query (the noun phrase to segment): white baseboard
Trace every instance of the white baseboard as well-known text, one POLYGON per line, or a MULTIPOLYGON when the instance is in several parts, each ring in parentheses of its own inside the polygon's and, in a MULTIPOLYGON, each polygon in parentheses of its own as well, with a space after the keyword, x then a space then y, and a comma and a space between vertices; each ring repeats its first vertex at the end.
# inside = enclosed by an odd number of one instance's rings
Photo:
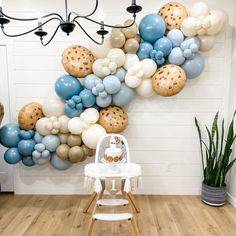
POLYGON ((229 193, 227 193, 227 199, 230 204, 235 208, 236 208, 236 198, 234 197, 229 193))

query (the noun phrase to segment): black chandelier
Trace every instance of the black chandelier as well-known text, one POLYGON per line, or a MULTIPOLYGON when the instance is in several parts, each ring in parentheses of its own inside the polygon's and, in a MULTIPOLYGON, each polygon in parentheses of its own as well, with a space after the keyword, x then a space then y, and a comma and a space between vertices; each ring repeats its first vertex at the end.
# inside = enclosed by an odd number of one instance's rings
POLYGON ((51 42, 55 36, 59 28, 68 35, 72 32, 77 24, 83 32, 95 43, 101 45, 104 41, 104 36, 109 32, 104 27, 115 28, 127 28, 131 26, 135 23, 136 18, 136 14, 142 10, 142 7, 136 4, 136 0, 132 0, 131 5, 126 9, 128 12, 133 14, 133 20, 131 24, 124 26, 120 26, 105 24, 104 21, 100 21, 100 22, 90 18, 97 11, 98 7, 98 0, 96 0, 94 8, 92 12, 86 15, 81 15, 75 12, 68 12, 68 5, 67 0, 65 0, 65 20, 61 15, 57 13, 53 13, 47 14, 41 17, 35 18, 18 18, 9 16, 3 12, 1 5, 0 8, 0 23, 1 29, 4 35, 8 37, 17 37, 25 35, 34 32, 40 39, 42 45, 45 46, 51 42), (13 21, 38 21, 38 26, 28 31, 18 34, 9 34, 5 32, 5 25, 10 23, 11 19, 13 21), (94 23, 100 26, 100 28, 96 33, 101 36, 101 43, 91 37, 86 31, 79 21, 80 17, 81 18, 94 23), (43 39, 48 33, 43 30, 43 26, 52 21, 59 21, 59 22, 54 32, 49 40, 45 44, 43 39))

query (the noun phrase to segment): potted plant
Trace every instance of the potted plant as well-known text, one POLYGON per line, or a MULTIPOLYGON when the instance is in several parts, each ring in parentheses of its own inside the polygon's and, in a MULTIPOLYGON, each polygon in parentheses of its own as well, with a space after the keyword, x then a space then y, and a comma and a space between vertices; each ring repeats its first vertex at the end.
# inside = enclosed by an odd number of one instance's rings
POLYGON ((218 121, 219 112, 217 112, 214 118, 211 129, 206 126, 205 125, 207 136, 206 142, 202 137, 202 132, 195 116, 195 124, 196 125, 199 137, 202 162, 203 173, 202 192, 202 201, 209 205, 216 206, 220 206, 224 204, 226 200, 226 175, 233 165, 236 159, 231 160, 232 149, 236 136, 234 130, 234 119, 236 112, 235 111, 227 131, 226 133, 225 130, 224 119, 223 119, 219 128, 218 121))

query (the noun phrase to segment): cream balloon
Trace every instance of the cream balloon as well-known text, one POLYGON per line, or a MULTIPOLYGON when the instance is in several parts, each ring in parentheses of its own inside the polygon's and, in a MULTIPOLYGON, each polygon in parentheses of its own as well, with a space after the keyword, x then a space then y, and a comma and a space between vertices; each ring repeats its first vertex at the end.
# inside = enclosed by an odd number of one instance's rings
POLYGON ((127 73, 125 77, 125 83, 128 87, 132 88, 136 88, 137 87, 141 84, 142 80, 141 78, 136 76, 137 75, 131 75, 127 73))
MULTIPOLYGON (((90 41, 89 48, 95 58, 105 58, 108 52, 112 47, 110 40, 110 37, 106 37, 102 45, 99 45, 94 42, 91 39, 90 41)), ((101 42, 101 37, 98 35, 96 34, 92 37, 99 42, 101 42)))
POLYGON ((198 37, 200 41, 200 51, 205 52, 211 50, 215 44, 215 36, 210 36, 205 35, 201 36, 198 36, 198 37))
POLYGON ((61 116, 58 118, 58 121, 60 124, 61 125, 59 130, 61 134, 62 133, 69 133, 68 124, 68 123, 70 120, 70 118, 65 115, 61 116))
POLYGON ((134 38, 130 38, 132 39, 129 39, 125 42, 124 49, 127 53, 136 53, 139 48, 139 43, 137 39, 134 38))
POLYGON ((36 122, 36 124, 35 128, 37 132, 41 135, 45 136, 51 134, 50 130, 48 128, 47 130, 47 125, 49 122, 49 118, 45 117, 44 117, 40 119, 36 122))
POLYGON ((58 136, 60 140, 61 145, 62 144, 66 144, 68 139, 69 134, 67 133, 68 134, 59 133, 58 136))
POLYGON ((80 118, 79 117, 75 117, 71 119, 70 120, 68 123, 68 128, 71 133, 74 134, 78 135, 82 133, 83 131, 82 126, 82 122, 80 118))
POLYGON ((117 31, 112 31, 111 37, 110 38, 111 44, 113 48, 122 48, 124 45, 126 40, 125 35, 120 31, 122 30, 115 30, 117 31))
POLYGON ((141 83, 136 89, 137 94, 143 97, 151 97, 155 93, 152 87, 152 82, 151 78, 146 78, 144 79, 143 79, 141 83))
POLYGON ((133 54, 127 53, 125 57, 125 62, 123 66, 123 67, 127 70, 131 67, 138 62, 139 62, 139 59, 137 55, 135 54, 133 54))
POLYGON ((183 21, 181 26, 181 30, 184 35, 188 37, 193 36, 197 35, 196 34, 196 31, 198 27, 196 27, 198 23, 198 20, 196 18, 192 17, 189 17, 184 20, 183 21))
POLYGON ((104 77, 109 75, 110 73, 110 68, 109 70, 108 66, 109 65, 105 66, 104 65, 103 59, 96 59, 98 60, 94 60, 96 61, 94 62, 92 67, 93 73, 99 77, 104 77))
POLYGON ((107 58, 110 59, 111 62, 115 62, 118 68, 119 67, 123 66, 123 65, 125 61, 125 53, 123 52, 124 51, 118 48, 114 48, 110 50, 107 55, 107 58))
POLYGON ((88 108, 80 115, 80 119, 87 122, 87 123, 94 124, 99 120, 99 111, 98 113, 97 109, 93 108, 88 108))
POLYGON ((195 4, 194 4, 191 9, 190 12, 190 16, 193 17, 197 18, 201 16, 205 16, 209 15, 209 9, 208 5, 204 2, 199 2, 195 4))
POLYGON ((106 134, 106 130, 100 125, 96 124, 93 124, 93 125, 82 133, 82 140, 84 144, 88 147, 92 149, 95 149, 99 140, 102 136, 106 134))
POLYGON ((53 99, 49 99, 45 100, 45 101, 42 107, 43 113, 46 117, 50 117, 53 116, 58 117, 64 114, 64 102, 59 98, 51 98, 53 99))
POLYGON ((221 19, 219 15, 217 14, 212 14, 207 17, 208 18, 210 22, 210 26, 211 27, 207 28, 206 34, 207 32, 207 35, 215 35, 219 33, 222 27, 223 23, 222 21, 221 23, 221 19))
POLYGON ((229 23, 229 19, 227 14, 222 10, 214 9, 215 10, 211 10, 210 13, 211 14, 218 15, 220 19, 221 23, 221 28, 219 33, 223 32, 226 28, 229 23))
MULTIPOLYGON (((137 25, 135 22, 133 25, 127 28, 123 28, 122 31, 127 39, 134 38, 136 36, 137 32, 137 25)), ((124 26, 127 26, 132 24, 133 22, 133 20, 131 19, 129 19, 124 22, 124 26)))
POLYGON ((151 59, 148 58, 141 61, 141 67, 144 74, 143 73, 143 77, 147 78, 153 76, 157 69, 157 66, 155 62, 151 59))

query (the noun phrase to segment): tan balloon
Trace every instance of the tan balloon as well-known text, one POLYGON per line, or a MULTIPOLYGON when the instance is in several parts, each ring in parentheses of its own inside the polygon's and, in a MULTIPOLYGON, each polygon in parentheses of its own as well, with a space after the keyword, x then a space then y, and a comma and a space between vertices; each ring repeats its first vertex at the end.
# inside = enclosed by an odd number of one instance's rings
POLYGON ((66 134, 60 133, 58 134, 57 134, 60 140, 60 143, 66 144, 67 142, 67 141, 69 134, 66 134))
POLYGON ((41 118, 43 117, 42 106, 41 104, 34 102, 33 102, 24 106, 20 111, 18 117, 18 122, 21 129, 28 130, 34 129, 37 121, 41 118))
POLYGON ((0 101, 0 126, 2 121, 4 114, 4 107, 2 103, 0 101))
POLYGON ((124 46, 126 39, 124 35, 120 30, 115 30, 117 31, 113 31, 110 38, 110 41, 113 48, 122 48, 124 46))
POLYGON ((72 134, 68 136, 67 143, 70 147, 76 146, 80 146, 82 143, 81 137, 78 135, 74 135, 72 134))
POLYGON ((128 117, 127 113, 122 110, 122 108, 115 106, 108 106, 110 107, 105 108, 100 111, 100 117, 98 123, 102 126, 103 126, 105 130, 109 133, 117 133, 121 132, 126 129, 126 128, 128 124, 128 117))
POLYGON ((95 150, 93 149, 88 148, 87 146, 83 144, 82 146, 81 146, 85 154, 85 156, 93 156, 95 154, 95 150))
POLYGON ((163 19, 164 20, 166 24, 166 28, 168 31, 174 29, 180 29, 182 22, 182 21, 188 17, 188 13, 185 7, 181 4, 177 2, 170 2, 161 7, 161 8, 158 13, 163 19))
POLYGON ((139 44, 141 42, 141 38, 139 34, 138 34, 133 38, 136 39, 138 42, 139 44))
POLYGON ((124 46, 124 50, 128 53, 135 54, 137 51, 139 47, 139 43, 138 42, 135 38, 130 38, 132 39, 128 39, 125 44, 124 46))
POLYGON ((184 88, 186 81, 186 75, 183 69, 180 67, 176 65, 169 64, 161 67, 157 71, 153 76, 152 79, 152 84, 154 91, 158 94, 162 96, 172 96, 178 93, 184 88))
POLYGON ((68 127, 68 123, 70 119, 70 118, 65 115, 61 116, 58 118, 58 120, 61 126, 60 127, 60 133, 66 133, 64 134, 69 133, 68 127))
POLYGON ((94 57, 90 51, 86 48, 82 46, 78 45, 72 45, 65 50, 62 55, 62 63, 63 65, 65 70, 71 75, 80 78, 92 73, 92 65, 94 61, 94 57))
POLYGON ((69 153, 70 147, 66 144, 62 144, 58 146, 56 150, 56 153, 59 158, 63 160, 64 160, 68 159, 69 155, 69 153))
MULTIPOLYGON (((122 29, 122 31, 127 39, 134 38, 136 36, 137 32, 137 25, 135 22, 133 25, 127 28, 122 29)), ((131 25, 133 21, 132 19, 129 19, 124 22, 124 26, 126 26, 131 25)))
POLYGON ((84 155, 84 153, 82 147, 77 146, 73 146, 75 147, 70 148, 69 153, 69 159, 72 163, 76 163, 81 161, 83 159, 84 155))

